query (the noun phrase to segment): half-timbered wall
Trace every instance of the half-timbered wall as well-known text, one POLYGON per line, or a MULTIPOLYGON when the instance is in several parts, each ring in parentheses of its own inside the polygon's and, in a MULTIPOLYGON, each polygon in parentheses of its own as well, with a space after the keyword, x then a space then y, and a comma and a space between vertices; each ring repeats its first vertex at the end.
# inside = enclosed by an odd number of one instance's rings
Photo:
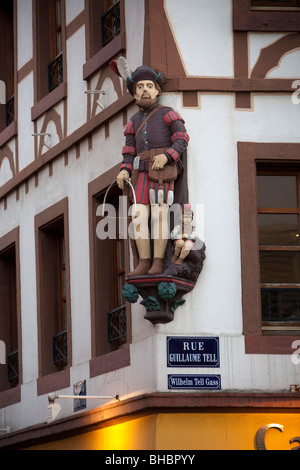
MULTIPOLYGON (((254 279, 256 246, 249 234, 248 198, 255 198, 253 162, 257 160, 298 160, 300 148, 299 137, 300 106, 297 90, 300 86, 300 12, 298 7, 279 11, 257 7, 252 10, 250 0, 120 0, 120 30, 116 37, 103 47, 96 46, 94 19, 98 16, 96 2, 89 0, 61 0, 62 30, 63 78, 55 89, 41 93, 41 71, 45 33, 38 0, 13 0, 14 58, 14 119, 0 134, 0 247, 4 250, 8 233, 17 233, 18 287, 18 328, 21 366, 19 384, 0 392, 0 428, 10 425, 14 431, 45 422, 47 418, 48 394, 54 391, 72 395, 75 382, 87 380, 87 394, 116 395, 126 398, 157 392, 169 394, 167 378, 166 336, 218 336, 220 341, 222 392, 287 392, 292 384, 300 384, 299 367, 292 362, 293 342, 299 338, 299 331, 283 336, 263 336, 257 323, 258 311, 257 286, 254 279), (196 212, 198 230, 207 247, 204 268, 194 290, 186 296, 186 303, 176 311, 174 321, 165 325, 154 325, 144 320, 143 306, 135 305, 126 308, 128 326, 127 343, 119 348, 98 347, 94 336, 97 320, 95 291, 101 288, 101 276, 95 276, 94 230, 96 221, 95 203, 116 176, 120 165, 125 125, 136 108, 122 81, 110 69, 109 60, 125 54, 133 70, 143 63, 160 69, 167 79, 160 103, 171 105, 184 118, 190 138, 188 153, 188 177, 190 201, 196 212), (41 366, 41 289, 38 277, 40 266, 37 231, 40 226, 63 216, 65 232, 68 236, 68 348, 70 355, 67 366, 46 375, 41 366), (98 89, 105 93, 91 93, 98 89)), ((73 402, 65 402, 60 417, 73 416, 73 402)), ((88 402, 88 410, 100 405, 88 402)), ((126 268, 130 263, 128 250, 126 268)))

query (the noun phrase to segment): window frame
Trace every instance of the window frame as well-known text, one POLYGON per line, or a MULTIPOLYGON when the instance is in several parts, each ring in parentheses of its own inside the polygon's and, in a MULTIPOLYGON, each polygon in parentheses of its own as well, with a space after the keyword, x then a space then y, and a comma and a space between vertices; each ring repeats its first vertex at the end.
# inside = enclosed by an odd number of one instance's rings
MULTIPOLYGON (((19 237, 19 226, 0 238, 0 256, 12 248, 14 248, 15 254, 15 279, 16 283, 15 288, 15 305, 16 311, 14 317, 17 322, 17 327, 13 334, 17 336, 15 340, 18 352, 18 364, 19 372, 18 383, 12 387, 7 383, 8 387, 0 392, 0 408, 7 406, 7 402, 15 403, 20 401, 20 391, 22 383, 22 338, 21 333, 22 329, 21 324, 21 292, 20 269, 19 237)), ((5 339, 0 336, 1 341, 5 339)), ((7 363, 5 368, 7 372, 7 363)), ((6 347, 6 355, 8 351, 6 347)))
MULTIPOLYGON (((274 165, 261 166, 258 162, 257 167, 257 176, 297 176, 297 202, 298 206, 293 208, 289 207, 257 207, 258 217, 261 215, 298 215, 298 223, 300 223, 300 164, 298 170, 294 167, 288 168, 288 164, 281 167, 277 165, 277 169, 274 165)), ((262 331, 272 335, 272 331, 278 331, 278 334, 287 334, 283 332, 290 330, 296 330, 298 334, 300 330, 300 321, 295 323, 288 321, 280 321, 273 320, 269 322, 262 320, 262 331)), ((300 254, 300 245, 273 245, 269 244, 267 245, 259 244, 259 253, 264 252, 264 253, 269 252, 285 253, 296 252, 300 254)), ((290 289, 298 289, 300 293, 300 283, 262 282, 261 280, 261 289, 268 289, 281 288, 290 289)))
POLYGON ((300 144, 294 143, 268 143, 238 142, 239 199, 240 203, 240 221, 241 255, 242 293, 243 333, 245 337, 245 353, 266 354, 293 354, 292 344, 294 340, 299 340, 299 336, 295 335, 279 336, 269 336, 263 335, 261 325, 260 269, 259 258, 258 220, 256 177, 257 173, 256 166, 257 162, 279 163, 299 162, 300 144))
MULTIPOLYGON (((1 134, 5 132, 11 137, 11 133, 16 133, 13 129, 16 125, 16 94, 17 90, 16 63, 15 59, 16 55, 16 4, 15 0, 11 0, 12 12, 9 23, 11 36, 11 41, 7 40, 7 33, 2 42, 1 55, 1 64, 4 60, 5 66, 0 69, 6 71, 5 76, 1 76, 1 80, 3 80, 6 86, 6 104, 1 113, 0 132, 1 134), (9 108, 12 112, 12 117, 10 120, 8 116, 9 108), (5 130, 10 128, 10 132, 5 130)), ((7 17, 4 20, 7 25, 7 17)), ((3 15, 8 14, 5 11, 3 15)))
POLYGON ((251 0, 233 0, 233 31, 247 31, 294 32, 300 31, 300 8, 296 7, 265 7, 261 6, 253 7, 251 5, 251 0))
MULTIPOLYGON (((38 327, 39 378, 38 379, 38 396, 54 390, 68 387, 70 383, 70 370, 72 363, 72 338, 71 315, 70 271, 69 239, 68 204, 68 197, 64 199, 43 211, 35 216, 36 263, 37 301, 38 327), (45 325, 51 316, 52 325, 58 328, 62 325, 58 325, 60 314, 53 318, 49 308, 42 302, 45 297, 45 291, 43 294, 43 289, 48 289, 48 285, 42 284, 41 275, 45 273, 43 266, 43 250, 46 244, 42 240, 42 236, 47 235, 47 230, 55 230, 55 223, 60 231, 63 225, 65 249, 66 289, 66 318, 67 344, 68 356, 67 363, 60 366, 53 364, 49 365, 51 360, 53 361, 53 347, 50 348, 49 343, 52 346, 53 337, 56 333, 51 334, 48 338, 48 347, 45 351, 46 345, 43 340, 45 332, 45 325)), ((61 277, 60 271, 57 277, 57 284, 58 294, 61 277)), ((59 250, 57 245, 56 255, 59 256, 59 250)), ((53 237, 53 243, 55 246, 56 242, 53 237)), ((60 261, 57 259, 57 267, 60 261)))
MULTIPOLYGON (((39 12, 39 8, 43 8, 39 4, 40 0, 33 0, 33 46, 34 68, 34 104, 31 109, 31 118, 34 121, 56 104, 67 97, 67 73, 66 42, 66 27, 65 0, 61 0, 61 31, 62 51, 58 56, 62 56, 63 77, 61 82, 49 92, 48 66, 51 62, 50 51, 50 38, 47 34, 47 30, 43 23, 43 17, 39 12), (47 54, 43 54, 43 47, 47 49, 47 54)), ((47 0, 47 4, 50 12, 49 1, 51 0, 47 0)), ((49 17, 47 21, 51 21, 49 17)))
MULTIPOLYGON (((102 43, 102 47, 104 47, 112 40, 118 35, 120 34, 121 30, 120 15, 121 13, 120 0, 110 0, 112 2, 110 6, 108 8, 107 6, 103 9, 101 17, 101 29, 102 43), (106 38, 104 24, 105 24, 105 20, 110 14, 114 15, 113 14, 116 8, 119 14, 119 18, 117 17, 119 20, 119 29, 115 31, 111 30, 111 36, 106 38)), ((109 17, 109 21, 106 26, 106 29, 110 29, 109 27, 111 19, 113 22, 117 15, 109 17)))
POLYGON ((120 0, 120 33, 105 45, 102 45, 102 33, 99 27, 99 32, 101 43, 95 46, 95 39, 93 39, 95 35, 95 22, 97 17, 101 23, 102 11, 98 10, 98 15, 94 14, 93 0, 88 0, 86 3, 86 54, 87 60, 83 67, 83 79, 87 80, 100 69, 105 65, 109 63, 116 55, 125 53, 126 47, 125 18, 125 9, 124 0, 120 0))
MULTIPOLYGON (((129 303, 124 301, 124 305, 126 305, 127 339, 125 344, 119 344, 116 348, 109 345, 107 329, 104 327, 101 340, 105 341, 103 345, 97 344, 96 332, 97 316, 98 311, 96 291, 98 282, 97 267, 96 259, 97 253, 96 227, 100 217, 96 217, 96 211, 99 204, 98 195, 104 193, 110 185, 116 178, 119 171, 119 164, 113 168, 89 183, 89 226, 90 248, 90 267, 91 323, 92 357, 90 361, 90 376, 93 377, 130 365, 131 322, 131 307, 129 303)), ((129 272, 129 246, 128 239, 124 239, 125 274, 129 272)))
POLYGON ((271 0, 261 0, 255 1, 254 5, 252 0, 251 1, 251 7, 252 9, 259 8, 282 9, 299 8, 300 6, 300 0, 289 0, 289 5, 285 2, 284 1, 278 2, 271 0))
MULTIPOLYGON (((96 308, 96 320, 95 324, 96 340, 96 355, 99 356, 118 349, 127 343, 127 337, 119 338, 113 333, 114 327, 121 333, 122 327, 122 319, 125 302, 125 299, 122 297, 121 284, 125 284, 125 245, 126 241, 119 237, 119 230, 118 223, 116 223, 116 234, 117 238, 112 240, 104 240, 100 241, 97 236, 94 238, 96 270, 97 278, 97 284, 100 285, 104 282, 108 275, 110 275, 109 304, 105 311, 102 311, 104 301, 95 292, 96 308), (102 274, 99 268, 103 266, 99 258, 104 253, 106 254, 110 251, 109 269, 102 274), (120 253, 122 251, 123 255, 122 263, 120 263, 120 253), (98 323, 101 314, 101 327, 98 323), (123 244, 122 250, 119 249, 121 244, 123 244)), ((108 188, 93 196, 94 215, 96 211, 96 216, 95 225, 103 218, 97 212, 98 207, 102 205, 104 201, 105 194, 107 195, 106 204, 112 204, 116 210, 116 217, 120 217, 120 209, 118 199, 122 194, 115 183, 112 187, 108 188)), ((97 292, 101 291, 106 289, 99 289, 97 292)))

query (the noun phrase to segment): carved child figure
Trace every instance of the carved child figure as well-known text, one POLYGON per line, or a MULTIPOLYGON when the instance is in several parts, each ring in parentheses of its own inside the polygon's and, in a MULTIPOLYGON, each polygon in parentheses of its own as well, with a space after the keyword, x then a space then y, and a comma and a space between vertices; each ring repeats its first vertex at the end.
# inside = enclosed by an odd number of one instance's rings
POLYGON ((190 203, 184 205, 182 212, 181 219, 181 224, 175 226, 170 235, 172 240, 174 240, 175 252, 170 261, 177 265, 181 265, 190 252, 194 245, 197 235, 195 231, 195 227, 192 225, 193 217, 193 213, 190 203))

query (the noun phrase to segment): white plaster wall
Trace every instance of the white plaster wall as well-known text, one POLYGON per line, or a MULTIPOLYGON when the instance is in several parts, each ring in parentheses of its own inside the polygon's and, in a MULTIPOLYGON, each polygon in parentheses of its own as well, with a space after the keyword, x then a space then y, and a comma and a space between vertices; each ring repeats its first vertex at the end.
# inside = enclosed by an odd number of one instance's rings
POLYGON ((0 168, 0 186, 4 185, 6 182, 10 180, 13 176, 9 161, 7 157, 4 157, 1 163, 0 168))
MULTIPOLYGON (((204 268, 193 291, 186 296, 186 303, 175 312, 174 322, 164 325, 159 325, 158 355, 164 364, 158 370, 158 387, 162 392, 167 390, 167 373, 208 374, 222 374, 222 390, 239 390, 288 391, 291 384, 300 382, 300 368, 292 364, 291 356, 277 355, 246 355, 244 349, 244 339, 242 333, 241 276, 240 241, 239 236, 239 203, 237 157, 237 141, 270 142, 299 142, 300 107, 292 103, 291 96, 287 94, 277 95, 266 95, 258 94, 253 96, 253 111, 247 112, 234 110, 234 94, 203 94, 201 98, 201 110, 180 109, 180 96, 173 95, 172 104, 185 120, 187 129, 191 138, 188 153, 188 167, 190 198, 191 205, 204 204, 204 240, 207 247, 204 268), (220 369, 166 368, 166 339, 167 335, 200 336, 220 336, 220 369)), ((162 99, 167 102, 167 95, 162 99)))
POLYGON ((191 0, 184 2, 184 8, 181 0, 166 0, 166 11, 184 62, 188 76, 206 76, 233 77, 233 54, 232 31, 232 9, 231 0, 191 0))
MULTIPOLYGON (((31 204, 24 204, 26 198, 26 194, 22 192, 20 203, 16 208, 19 217, 20 233, 20 279, 21 314, 22 348, 22 354, 23 380, 24 384, 32 382, 38 377, 38 344, 37 309, 37 294, 36 271, 36 258, 35 253, 36 243, 34 229, 34 216, 36 213, 36 204, 33 200, 31 204), (22 215, 22 208, 24 208, 24 215, 22 215)), ((35 191, 31 186, 32 196, 34 196, 35 191)))
MULTIPOLYGON (((249 77, 263 49, 270 46, 289 33, 265 33, 267 32, 258 33, 248 32, 249 54, 249 77)), ((288 52, 283 56, 278 65, 267 74, 267 78, 298 78, 300 75, 300 48, 288 52)))
MULTIPOLYGON (((220 335, 220 368, 168 368, 166 356, 166 334, 158 334, 157 341, 158 356, 160 359, 160 366, 157 370, 158 376, 158 387, 159 391, 164 392, 168 391, 168 385, 167 378, 168 374, 214 375, 221 374, 221 381, 222 391, 259 392, 289 392, 291 384, 299 383, 300 374, 298 365, 293 365, 291 356, 285 355, 258 355, 252 354, 246 355, 244 352, 244 337, 240 335, 220 335)), ((216 332, 212 332, 210 336, 217 336, 216 332)), ((200 336, 195 330, 193 335, 200 336)), ((171 392, 176 394, 176 389, 171 392)))
MULTIPOLYGON (((69 243, 70 251, 71 293, 72 329, 72 362, 74 365, 83 363, 91 358, 91 340, 90 295, 88 294, 90 289, 89 236, 89 216, 87 186, 88 176, 88 163, 89 159, 87 149, 80 148, 86 164, 76 162, 76 156, 74 151, 70 156, 71 163, 73 184, 69 184, 67 189, 69 200, 69 243)), ((69 178, 67 169, 65 178, 69 178)))
POLYGON ((143 60, 144 32, 143 21, 145 14, 144 2, 139 0, 125 0, 125 21, 126 27, 127 59, 130 66, 131 70, 135 70, 138 66, 142 65, 143 60))
MULTIPOLYGON (((50 120, 47 125, 46 129, 43 129, 43 125, 45 120, 46 115, 44 114, 36 120, 37 126, 37 133, 41 133, 44 132, 50 134, 45 136, 36 136, 37 142, 37 149, 39 150, 41 142, 42 140, 44 144, 41 150, 41 154, 46 153, 49 149, 53 147, 59 143, 59 138, 58 131, 54 122, 54 121, 50 120)), ((65 115, 64 117, 64 103, 59 103, 53 108, 56 112, 60 118, 61 125, 63 133, 65 115)))
MULTIPOLYGON (((47 421, 47 395, 37 397, 38 358, 34 216, 68 195, 69 201, 72 332, 72 348, 71 387, 58 392, 66 394, 73 393, 73 384, 86 378, 88 394, 113 395, 117 393, 123 398, 148 392, 167 391, 167 373, 220 373, 222 377, 222 390, 288 391, 289 385, 300 381, 300 368, 293 365, 290 356, 262 355, 245 355, 242 331, 241 278, 237 152, 237 141, 270 142, 299 142, 300 106, 292 104, 291 95, 253 94, 253 110, 247 111, 234 110, 234 94, 209 93, 201 95, 201 109, 182 108, 181 94, 162 95, 161 102, 171 106, 184 117, 190 138, 188 168, 190 200, 194 208, 200 206, 204 211, 203 226, 199 228, 207 247, 207 258, 195 289, 186 296, 186 304, 176 311, 174 321, 166 325, 153 325, 144 319, 144 308, 135 304, 132 309, 132 337, 130 366, 89 380, 89 361, 91 354, 90 287, 88 204, 88 183, 121 161, 121 149, 124 144, 122 115, 110 121, 110 137, 105 139, 103 126, 93 136, 93 149, 89 151, 87 139, 80 144, 80 158, 76 158, 75 149, 69 150, 67 167, 62 157, 53 163, 53 176, 49 177, 48 167, 40 172, 38 188, 30 179, 28 194, 21 185, 18 202, 13 192, 7 199, 7 211, 0 202, 0 237, 20 225, 22 340, 23 371, 22 403, 0 410, 0 429, 10 425, 15 430, 47 421), (206 336, 220 336, 221 369, 168 369, 166 365, 166 339, 167 335, 206 336)), ((189 0, 183 12, 180 0, 166 0, 166 7, 188 70, 189 75, 232 76, 232 44, 229 32, 231 25, 229 1, 219 0, 189 0), (188 34, 183 34, 181 26, 192 18, 199 18, 199 28, 186 28, 188 34), (190 43, 197 44, 197 54, 191 55, 190 43)), ((68 40, 68 134, 73 132, 86 121, 86 106, 85 83, 82 79, 82 66, 85 60, 84 41, 84 27, 68 40)), ((33 77, 30 75, 19 84, 20 113, 19 118, 19 134, 20 170, 34 159, 30 110, 33 102, 33 77)), ((127 55, 132 68, 139 65, 142 53, 142 33, 139 29, 138 50, 134 46, 134 26, 129 13, 138 17, 143 13, 143 3, 136 0, 126 0, 130 47, 127 55)), ((67 17, 70 22, 82 10, 83 0, 67 0, 67 17)), ((263 44, 261 35, 251 37, 252 56, 251 63, 253 67, 263 44)), ((73 416, 73 401, 64 401, 60 417, 73 416)), ((88 402, 88 409, 94 408, 98 403, 88 402)), ((133 106, 128 113, 128 117, 136 110, 133 106)))
POLYGON ((113 103, 117 101, 118 97, 118 96, 114 88, 114 86, 113 82, 110 78, 106 78, 101 86, 101 91, 103 91, 103 93, 98 95, 92 95, 91 104, 91 109, 93 109, 94 100, 98 101, 98 104, 96 110, 96 114, 98 114, 102 112, 102 111, 113 103))
POLYGON ((85 0, 67 0, 65 1, 66 15, 66 23, 67 25, 74 19, 84 10, 85 4, 85 0))
POLYGON ((277 67, 271 70, 266 78, 300 78, 300 49, 297 49, 286 54, 280 61, 277 67))
POLYGON ((18 114, 18 129, 19 151, 19 170, 22 170, 34 160, 34 138, 32 135, 34 131, 33 123, 31 119, 31 108, 33 104, 34 97, 33 92, 33 73, 31 73, 18 84, 18 101, 19 105, 18 114))
MULTIPOLYGON (((299 106, 293 105, 288 95, 271 96, 255 95, 253 112, 234 111, 234 96, 230 94, 206 94, 201 97, 201 110, 183 109, 180 95, 163 95, 162 102, 169 103, 184 117, 191 139, 189 149, 189 180, 192 205, 204 204, 204 237, 207 248, 207 259, 195 289, 186 298, 186 304, 176 311, 174 321, 166 325, 153 325, 144 319, 144 309, 136 304, 132 309, 131 366, 89 380, 89 360, 91 355, 88 208, 88 183, 121 160, 120 150, 124 142, 122 117, 113 120, 110 127, 111 139, 105 139, 104 130, 100 129, 93 138, 93 150, 88 150, 87 139, 80 146, 80 158, 76 159, 75 148, 69 152, 69 162, 66 167, 62 158, 54 163, 51 178, 47 168, 39 175, 39 186, 35 189, 34 180, 30 181, 28 194, 22 186, 18 202, 13 193, 7 200, 9 210, 4 211, 2 203, 0 207, 1 226, 0 236, 20 224, 22 334, 23 338, 23 368, 22 403, 0 411, 0 428, 10 424, 14 430, 47 421, 47 395, 36 397, 36 380, 38 376, 37 339, 34 215, 67 196, 69 200, 72 328, 72 349, 71 388, 58 391, 70 395, 74 383, 86 379, 89 394, 114 395, 118 393, 124 398, 148 392, 167 391, 167 373, 221 373, 223 390, 287 391, 290 384, 300 382, 300 369, 293 365, 290 356, 260 355, 245 355, 242 327, 237 159, 236 143, 240 140, 259 141, 298 141, 299 106), (221 369, 171 369, 166 367, 166 335, 220 336, 221 369)), ((73 414, 72 402, 64 402, 60 418, 73 414)), ((99 405, 88 401, 88 410, 99 405)))
MULTIPOLYGON (((8 153, 5 148, 2 149, 2 153, 1 158, 4 158, 3 159, 0 166, 0 187, 2 186, 13 177, 13 172, 10 163, 8 155, 8 153)), ((13 157, 13 162, 12 162, 15 169, 16 169, 17 165, 16 158, 16 143, 15 139, 13 139, 6 143, 8 149, 12 151, 13 157)))
MULTIPOLYGON (((123 128, 122 116, 111 121, 110 128, 111 138, 105 139, 103 127, 93 135, 93 150, 88 150, 88 140, 82 142, 80 148, 80 158, 76 158, 75 148, 68 152, 68 166, 62 157, 53 163, 53 174, 50 178, 47 167, 39 175, 39 185, 35 188, 34 179, 29 181, 29 191, 25 194, 25 186, 21 188, 18 202, 13 194, 6 199, 9 210, 4 210, 3 204, 0 205, 0 215, 1 219, 0 236, 20 225, 21 289, 23 382, 22 389, 22 403, 7 408, 0 411, 0 427, 10 424, 14 430, 47 421, 47 395, 36 397, 36 380, 38 376, 38 342, 36 292, 36 273, 34 216, 67 196, 69 201, 69 222, 70 268, 72 323, 72 352, 71 385, 69 389, 59 390, 63 394, 73 394, 73 384, 81 380, 87 379, 88 394, 114 395, 119 392, 123 397, 153 391, 155 386, 156 369, 157 365, 155 327, 143 319, 143 308, 139 307, 134 311, 133 340, 131 346, 131 366, 89 380, 89 360, 91 356, 90 283, 88 204, 88 183, 121 161, 121 149, 124 143, 123 128), (148 367, 144 367, 141 356, 147 361, 148 367)), ((61 417, 73 414, 73 402, 65 401, 62 407, 61 417)), ((88 410, 103 403, 88 402, 88 410)))
POLYGON ((85 60, 85 27, 82 27, 67 40, 67 65, 68 75, 67 79, 68 83, 68 98, 67 102, 68 110, 68 135, 72 133, 86 122, 87 110, 87 100, 85 92, 86 88, 86 83, 83 79, 82 71, 85 60))
POLYGON ((32 58, 33 54, 33 35, 28 33, 28 31, 32 31, 32 0, 17 0, 17 10, 18 14, 17 19, 18 35, 17 40, 18 66, 18 70, 24 65, 32 58))
POLYGON ((279 33, 271 33, 265 32, 259 33, 255 32, 249 32, 248 35, 249 58, 249 62, 250 76, 252 71, 252 70, 256 63, 258 59, 262 49, 269 46, 277 41, 281 38, 285 36, 285 34, 279 33))

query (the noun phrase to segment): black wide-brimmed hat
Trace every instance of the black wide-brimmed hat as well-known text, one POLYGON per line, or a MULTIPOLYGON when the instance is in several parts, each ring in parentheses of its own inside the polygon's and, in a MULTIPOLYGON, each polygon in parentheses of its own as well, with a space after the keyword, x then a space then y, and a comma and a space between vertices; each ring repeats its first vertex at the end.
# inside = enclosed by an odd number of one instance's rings
POLYGON ((126 83, 127 88, 131 95, 133 95, 133 91, 134 85, 138 83, 140 81, 146 80, 150 80, 158 84, 161 89, 164 82, 164 78, 161 72, 157 72, 156 70, 149 66, 140 66, 133 72, 131 76, 127 78, 126 83))
POLYGON ((131 95, 134 95, 133 88, 134 90, 134 85, 141 81, 146 80, 150 80, 158 84, 161 89, 164 82, 164 77, 162 73, 149 66, 140 66, 133 72, 130 71, 127 61, 124 57, 120 57, 119 59, 111 61, 110 64, 111 69, 118 75, 122 77, 126 82, 127 88, 131 95))

